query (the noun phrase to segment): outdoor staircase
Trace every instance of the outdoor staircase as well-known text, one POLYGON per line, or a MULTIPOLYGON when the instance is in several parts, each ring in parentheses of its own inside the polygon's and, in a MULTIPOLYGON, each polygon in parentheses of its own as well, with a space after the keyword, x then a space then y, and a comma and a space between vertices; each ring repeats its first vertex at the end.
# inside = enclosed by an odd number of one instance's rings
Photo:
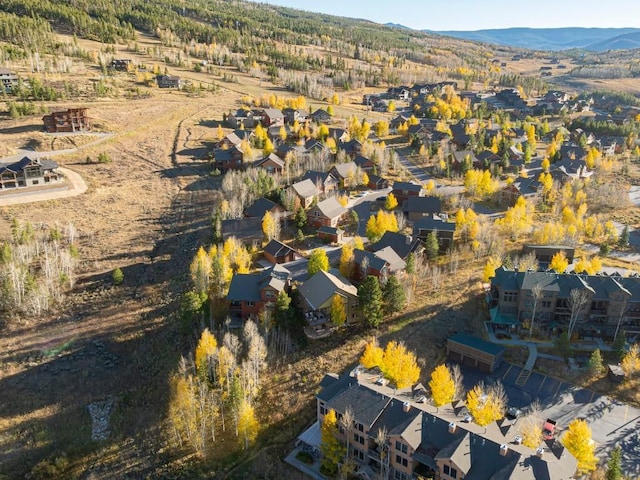
POLYGON ((524 368, 520 373, 518 377, 515 382, 515 385, 521 387, 525 385, 529 378, 532 372, 530 369, 524 368))

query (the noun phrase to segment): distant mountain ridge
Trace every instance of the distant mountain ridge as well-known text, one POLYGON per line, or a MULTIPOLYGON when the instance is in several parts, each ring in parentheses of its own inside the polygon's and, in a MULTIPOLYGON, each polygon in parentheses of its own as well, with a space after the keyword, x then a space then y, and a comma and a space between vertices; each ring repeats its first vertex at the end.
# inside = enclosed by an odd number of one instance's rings
MULTIPOLYGON (((574 48, 596 51, 614 50, 640 48, 640 28, 595 28, 567 27, 565 28, 523 28, 489 29, 473 31, 438 31, 424 30, 425 32, 449 36, 456 38, 537 50, 564 50, 574 48)), ((390 27, 407 29, 408 27, 396 24, 385 24, 390 27)))

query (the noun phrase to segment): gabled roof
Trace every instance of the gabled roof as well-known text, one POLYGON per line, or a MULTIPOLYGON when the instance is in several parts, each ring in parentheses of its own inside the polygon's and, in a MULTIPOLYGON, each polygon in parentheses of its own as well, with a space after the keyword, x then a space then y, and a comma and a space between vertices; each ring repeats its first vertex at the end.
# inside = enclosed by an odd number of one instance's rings
POLYGON ((374 270, 381 271, 390 263, 384 259, 376 255, 375 253, 366 251, 364 250, 356 249, 353 251, 354 259, 354 263, 360 267, 365 260, 365 258, 368 263, 368 268, 374 270))
POLYGON ((346 213, 348 209, 342 206, 335 197, 330 197, 318 203, 316 207, 322 214, 325 218, 333 219, 338 217, 346 213))
POLYGON ((244 157, 244 153, 236 144, 231 148, 226 149, 224 148, 218 148, 213 151, 214 156, 214 160, 217 161, 223 162, 227 161, 231 161, 233 157, 233 153, 241 152, 239 153, 244 157))
POLYGON ((230 301, 258 301, 262 299, 260 293, 265 287, 270 287, 279 292, 283 291, 289 277, 288 271, 284 267, 278 266, 278 268, 274 267, 270 267, 258 273, 242 274, 235 273, 230 283, 229 290, 226 298, 230 301))
POLYGON ((298 195, 303 198, 309 198, 319 194, 319 191, 314 183, 310 179, 306 179, 292 184, 292 187, 296 193, 298 195))
POLYGON ((275 257, 286 255, 291 252, 296 253, 295 249, 294 249, 287 245, 273 238, 264 248, 264 252, 269 254, 275 257))
POLYGON ((275 163, 278 167, 283 168, 285 164, 284 160, 283 160, 274 153, 273 152, 268 155, 269 156, 263 157, 263 158, 256 161, 254 165, 256 167, 260 167, 264 164, 270 161, 271 162, 275 163))
POLYGON ((222 228, 223 236, 226 240, 229 236, 234 236, 240 239, 252 239, 261 238, 263 234, 261 225, 262 219, 261 217, 249 217, 251 218, 234 219, 222 220, 222 228))
POLYGON ((366 157, 359 155, 357 156, 356 156, 353 162, 357 166, 361 168, 363 168, 368 165, 374 165, 375 163, 370 159, 366 157))
POLYGON ((369 173, 371 174, 368 174, 369 179, 369 183, 377 184, 382 183, 382 184, 387 183, 388 183, 388 180, 384 178, 374 174, 369 173))
POLYGON ((403 202, 402 211, 406 213, 416 212, 421 213, 431 213, 436 214, 441 212, 442 208, 442 202, 439 197, 433 196, 422 197, 414 196, 410 196, 403 202))
POLYGON ((309 307, 314 310, 324 308, 329 306, 335 293, 345 296, 357 297, 357 288, 335 270, 329 272, 319 271, 299 286, 298 291, 309 307))
POLYGON ((412 449, 417 450, 421 442, 422 430, 421 426, 422 422, 422 414, 420 410, 411 407, 407 412, 403 407, 402 402, 396 401, 388 404, 388 405, 372 426, 369 432, 369 437, 375 439, 380 429, 385 429, 389 437, 400 436, 412 449))
POLYGON ((406 262, 390 247, 386 247, 379 250, 374 253, 375 256, 386 261, 389 265, 390 272, 394 272, 403 271, 406 267, 406 262))
POLYGON ((465 435, 455 440, 439 452, 433 459, 438 460, 442 459, 451 460, 462 472, 466 476, 469 472, 471 468, 471 439, 468 431, 465 435))
POLYGON ((416 250, 421 244, 420 240, 400 233, 387 231, 383 235, 379 241, 373 244, 369 245, 368 249, 373 252, 379 251, 388 247, 393 249, 398 256, 403 259, 406 259, 410 253, 416 250))
POLYGON ((422 185, 410 182, 394 182, 393 187, 392 185, 393 190, 409 191, 414 192, 421 192, 422 190, 422 185))
POLYGON ((336 412, 343 413, 348 409, 352 412, 355 420, 369 427, 374 424, 385 408, 390 403, 390 398, 379 394, 363 386, 359 385, 355 379, 353 379, 354 385, 330 399, 326 404, 328 408, 333 408, 336 412))
POLYGON ((355 175, 357 171, 357 165, 352 161, 347 163, 337 164, 332 167, 332 172, 335 171, 340 178, 345 179, 355 175))
POLYGON ((33 159, 25 156, 18 161, 11 163, 4 164, 0 164, 0 174, 6 171, 9 171, 14 173, 18 173, 24 170, 28 166, 34 164, 39 164, 43 170, 52 170, 58 167, 58 163, 52 160, 40 159, 33 159))
POLYGON ((262 112, 270 118, 273 119, 280 119, 284 118, 284 115, 281 110, 274 108, 266 108, 268 109, 263 109, 262 112))
POLYGON ((464 163, 466 160, 467 156, 468 156, 471 162, 474 163, 478 161, 478 159, 475 155, 473 151, 469 150, 459 150, 461 151, 456 151, 453 153, 455 160, 459 163, 464 163))
POLYGON ((322 109, 318 109, 312 113, 311 116, 314 121, 327 121, 331 120, 331 117, 327 111, 322 109))
POLYGON ((243 211, 247 217, 257 217, 261 219, 267 211, 271 211, 273 208, 278 206, 278 204, 264 197, 261 197, 256 200, 248 207, 243 211))
POLYGON ((338 181, 330 172, 312 171, 307 171, 302 178, 302 180, 310 179, 316 185, 323 185, 329 183, 337 183, 338 181))
POLYGON ((414 227, 413 231, 415 235, 421 231, 419 230, 428 230, 430 231, 435 230, 442 231, 455 232, 455 223, 447 222, 443 220, 435 214, 431 216, 422 218, 418 220, 414 223, 414 227))

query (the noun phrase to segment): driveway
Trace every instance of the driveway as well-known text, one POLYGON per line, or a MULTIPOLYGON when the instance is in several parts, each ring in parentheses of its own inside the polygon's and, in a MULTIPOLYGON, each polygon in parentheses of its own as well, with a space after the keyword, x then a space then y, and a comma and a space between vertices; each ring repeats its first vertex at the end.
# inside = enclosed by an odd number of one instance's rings
POLYGON ((62 172, 66 179, 65 183, 61 183, 59 188, 50 188, 38 190, 37 187, 21 189, 18 190, 0 194, 0 206, 5 206, 35 202, 71 197, 83 194, 87 189, 87 185, 80 175, 73 171, 66 168, 59 167, 60 172, 62 172))

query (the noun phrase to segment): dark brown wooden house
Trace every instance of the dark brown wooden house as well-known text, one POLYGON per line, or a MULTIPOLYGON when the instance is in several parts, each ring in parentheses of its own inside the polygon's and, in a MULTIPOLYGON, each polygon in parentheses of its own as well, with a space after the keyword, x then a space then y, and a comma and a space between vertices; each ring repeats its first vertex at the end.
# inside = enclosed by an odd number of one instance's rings
POLYGON ((266 260, 274 264, 280 264, 290 262, 296 260, 297 255, 295 250, 287 245, 273 238, 264 248, 264 256, 266 260))
POLYGON ((65 111, 59 111, 51 113, 42 117, 45 129, 48 133, 71 132, 75 132, 91 130, 91 121, 87 114, 87 108, 83 107, 79 108, 71 108, 65 111))

